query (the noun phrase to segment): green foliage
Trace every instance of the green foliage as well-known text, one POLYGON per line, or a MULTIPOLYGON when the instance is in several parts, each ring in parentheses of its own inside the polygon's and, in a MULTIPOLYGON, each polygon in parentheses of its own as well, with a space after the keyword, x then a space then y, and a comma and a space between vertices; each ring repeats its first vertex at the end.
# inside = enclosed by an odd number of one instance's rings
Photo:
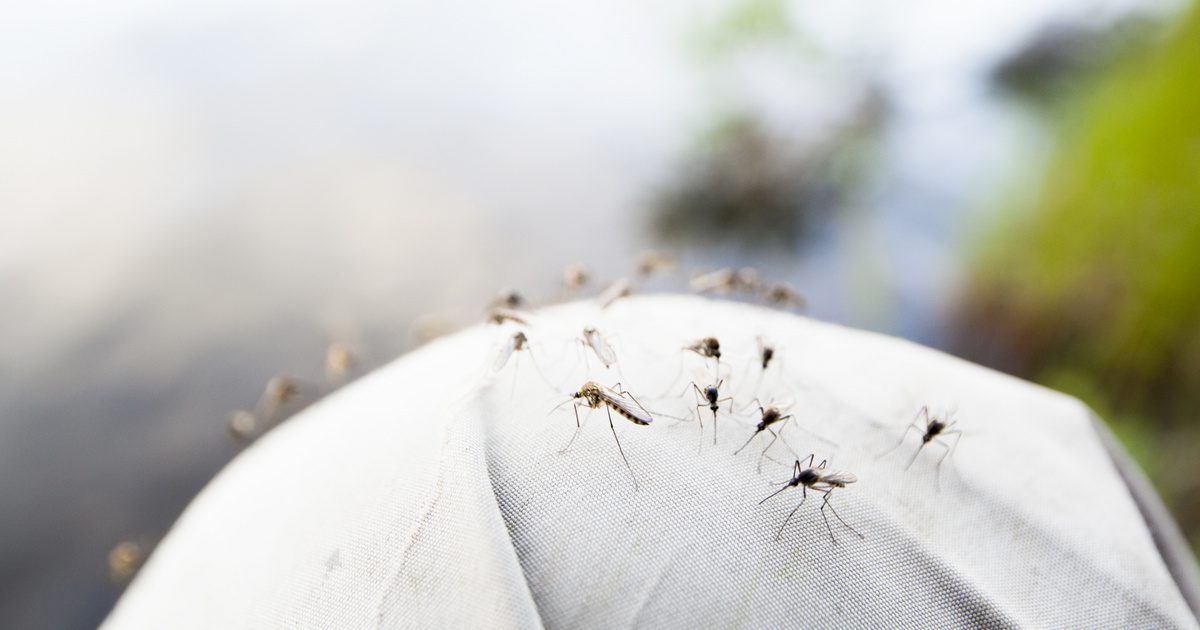
POLYGON ((990 243, 981 273, 991 286, 1010 297, 1017 317, 1045 323, 1055 333, 1051 338, 1033 340, 1033 371, 1068 366, 1087 366, 1099 379, 1117 407, 1154 406, 1166 390, 1185 397, 1189 404, 1162 409, 1165 420, 1200 401, 1200 318, 1200 115, 1200 11, 1193 11, 1162 50, 1145 63, 1118 69, 1081 102, 1066 129, 1061 148, 1048 171, 1033 216, 1006 226, 990 243))
POLYGON ((1194 539, 1200 531, 1200 463, 1185 454, 1200 447, 1200 235, 1200 44, 1200 5, 1194 5, 1158 51, 1109 71, 1061 113, 1058 148, 1045 174, 1031 214, 1011 216, 983 243, 964 311, 965 322, 998 330, 1001 338, 990 350, 1006 355, 997 362, 1010 369, 1078 395, 1114 423, 1117 432, 1152 475, 1194 539))
POLYGON ((796 33, 789 19, 786 3, 781 0, 742 0, 733 5, 729 11, 709 29, 707 41, 711 48, 717 51, 726 50, 745 43, 771 41, 785 41, 795 37, 796 33))

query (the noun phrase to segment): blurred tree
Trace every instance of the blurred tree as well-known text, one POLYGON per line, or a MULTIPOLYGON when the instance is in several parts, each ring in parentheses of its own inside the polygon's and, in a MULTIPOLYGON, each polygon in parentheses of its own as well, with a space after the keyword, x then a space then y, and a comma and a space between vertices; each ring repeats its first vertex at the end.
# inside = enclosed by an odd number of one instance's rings
POLYGON ((1200 205, 1200 19, 1200 5, 1194 5, 1158 50, 1114 67, 1081 93, 1059 121, 1060 140, 1030 214, 1012 213, 988 235, 978 252, 958 319, 959 349, 963 354, 1078 395, 1109 418, 1172 505, 1195 547, 1200 541, 1200 460, 1193 455, 1200 446, 1200 205))

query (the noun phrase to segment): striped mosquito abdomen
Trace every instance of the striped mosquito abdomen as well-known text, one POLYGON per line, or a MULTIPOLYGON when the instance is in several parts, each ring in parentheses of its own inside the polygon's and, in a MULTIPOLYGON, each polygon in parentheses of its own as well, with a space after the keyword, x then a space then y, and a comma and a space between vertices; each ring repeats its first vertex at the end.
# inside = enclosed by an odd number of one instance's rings
POLYGON ((622 408, 609 404, 611 409, 635 424, 642 425, 649 425, 650 423, 641 418, 636 417, 622 408))

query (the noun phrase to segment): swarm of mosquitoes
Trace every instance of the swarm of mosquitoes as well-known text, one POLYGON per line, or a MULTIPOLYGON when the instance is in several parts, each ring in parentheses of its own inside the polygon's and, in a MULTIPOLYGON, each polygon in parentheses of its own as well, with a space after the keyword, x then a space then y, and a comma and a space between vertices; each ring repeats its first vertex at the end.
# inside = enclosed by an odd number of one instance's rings
MULTIPOLYGON (((757 422, 745 441, 733 454, 738 455, 757 439, 767 440, 758 457, 757 470, 761 473, 764 459, 775 459, 768 454, 777 443, 784 442, 794 461, 790 478, 759 503, 763 503, 789 490, 800 489, 801 499, 787 515, 775 536, 779 541, 788 523, 807 499, 808 490, 821 494, 820 513, 833 545, 838 543, 827 512, 858 538, 865 537, 842 518, 830 501, 833 493, 858 481, 852 473, 830 468, 826 459, 816 463, 816 453, 801 457, 787 443, 782 431, 795 417, 770 402, 763 404, 756 396, 745 410, 756 410, 757 422)), ((570 404, 577 427, 562 452, 569 451, 583 427, 579 408, 605 411, 616 448, 636 492, 640 486, 616 430, 614 414, 636 426, 649 426, 662 416, 681 419, 651 410, 619 381, 611 387, 586 379, 568 398, 553 408, 550 413, 570 404)), ((750 296, 766 304, 783 308, 803 308, 806 303, 802 295, 786 283, 767 283, 755 268, 725 269, 692 275, 689 286, 700 294, 750 296)), ((736 416, 733 396, 723 394, 726 381, 721 375, 722 346, 719 338, 708 336, 693 340, 679 349, 713 362, 716 368, 708 385, 690 380, 675 397, 693 396, 696 404, 692 412, 703 435, 705 411, 711 415, 713 445, 717 444, 717 422, 721 415, 736 416)), ((490 369, 493 374, 500 372, 517 352, 530 350, 531 317, 521 310, 526 302, 515 292, 502 292, 491 305, 486 320, 499 326, 513 326, 490 369)), ((905 469, 911 468, 926 445, 937 445, 943 449, 935 467, 935 477, 940 481, 941 466, 956 446, 961 433, 948 416, 934 415, 927 406, 921 408, 893 447, 879 454, 880 458, 900 448, 914 429, 920 438, 905 469)), ((585 326, 576 339, 585 359, 592 356, 606 368, 620 367, 615 350, 606 336, 593 326, 585 326)), ((669 256, 648 251, 638 259, 637 270, 640 280, 672 271, 676 262, 669 256)), ((588 268, 577 264, 566 267, 562 279, 568 295, 576 295, 592 280, 588 268)), ((623 278, 598 291, 596 301, 602 309, 633 292, 635 284, 623 278)), ((755 357, 760 377, 778 358, 778 349, 758 336, 755 357)), ((552 389, 562 391, 552 385, 533 361, 541 378, 552 389)), ((682 362, 675 386, 682 373, 682 362)))
MULTIPOLYGON (((359 359, 349 345, 335 341, 326 348, 322 382, 311 382, 283 374, 270 379, 252 408, 236 410, 227 417, 226 428, 231 441, 242 448, 307 406, 358 376, 359 359)), ((814 465, 816 454, 800 457, 783 436, 786 426, 798 426, 793 415, 771 402, 764 404, 755 396, 741 412, 756 411, 756 421, 745 442, 732 453, 738 455, 758 439, 766 440, 756 463, 760 473, 765 459, 777 460, 768 453, 778 442, 786 445, 794 462, 789 480, 761 501, 760 505, 789 490, 800 489, 801 499, 785 518, 774 539, 778 540, 811 491, 821 494, 820 513, 833 545, 838 543, 825 510, 854 535, 865 538, 839 515, 830 500, 834 492, 858 481, 852 473, 829 468, 827 459, 814 465)), ((604 410, 619 454, 636 492, 640 486, 615 429, 613 413, 636 426, 649 426, 659 417, 678 418, 650 410, 619 382, 610 387, 588 379, 550 412, 571 404, 577 428, 560 452, 568 452, 583 428, 579 409, 604 410)), ((742 298, 783 309, 803 309, 807 301, 787 282, 767 282, 757 269, 748 267, 693 273, 688 280, 689 288, 698 294, 742 298)), ((487 305, 485 322, 507 329, 494 359, 487 366, 487 375, 497 374, 522 354, 527 355, 545 386, 561 392, 541 370, 533 356, 529 331, 534 330, 526 299, 516 290, 504 289, 487 305)), ((707 385, 690 380, 675 397, 694 396, 694 415, 703 437, 705 411, 711 414, 712 444, 717 445, 717 422, 721 415, 736 417, 733 395, 724 395, 726 379, 721 377, 722 345, 715 336, 695 339, 678 350, 715 362, 715 372, 707 385)), ((943 448, 934 472, 940 484, 941 465, 953 452, 961 435, 950 415, 939 415, 922 406, 892 448, 876 456, 880 458, 900 448, 914 430, 920 438, 904 470, 912 467, 927 444, 943 448)), ((595 326, 584 326, 574 341, 585 362, 594 357, 605 369, 621 367, 610 339, 595 326)), ((128 583, 146 556, 141 543, 122 540, 108 555, 111 580, 120 586, 128 583)), ((636 258, 636 277, 640 282, 672 273, 677 265, 673 256, 648 250, 636 258)), ((580 263, 567 266, 561 279, 565 298, 578 298, 595 280, 590 269, 580 263)), ((413 321, 413 334, 424 343, 454 330, 447 321, 434 315, 424 315, 413 321)), ((607 284, 596 293, 595 301, 602 309, 635 292, 635 282, 623 278, 607 284)), ((759 337, 754 355, 759 379, 774 364, 781 362, 777 348, 759 337)), ((674 391, 684 371, 682 362, 670 390, 674 391)), ((517 363, 512 370, 515 390, 517 363)))
MULTIPOLYGON (((747 438, 733 454, 738 455, 757 440, 767 440, 757 460, 758 473, 777 442, 786 445, 794 462, 790 479, 758 503, 762 504, 789 490, 800 489, 801 499, 785 518, 774 538, 779 541, 788 523, 806 501, 809 490, 821 494, 820 513, 833 544, 838 544, 826 512, 857 537, 864 536, 847 523, 830 502, 833 493, 858 481, 851 473, 830 468, 826 459, 814 465, 816 455, 798 456, 782 435, 788 425, 803 428, 782 407, 753 398, 743 411, 756 411, 757 420, 747 438)), ((359 361, 350 346, 337 341, 327 347, 322 382, 310 383, 293 376, 280 375, 269 379, 253 408, 233 411, 225 426, 231 439, 239 446, 247 445, 311 403, 354 378, 359 361)), ((583 427, 578 409, 604 410, 619 454, 636 492, 640 486, 615 429, 613 413, 636 426, 649 426, 659 417, 678 418, 650 410, 619 382, 610 387, 588 379, 550 412, 571 404, 577 427, 562 452, 569 451, 583 427)), ((688 281, 689 288, 698 294, 747 298, 777 308, 802 309, 807 304, 803 296, 787 282, 767 282, 758 270, 749 267, 693 273, 688 281)), ((528 354, 536 372, 546 386, 558 391, 533 359, 529 305, 518 291, 507 289, 501 291, 486 307, 486 322, 508 329, 494 359, 487 366, 488 375, 501 372, 517 354, 528 354)), ((715 363, 716 368, 709 384, 688 381, 676 397, 694 396, 693 414, 703 435, 705 410, 711 415, 713 445, 717 445, 717 423, 720 416, 737 417, 732 396, 723 394, 726 382, 721 376, 722 343, 714 336, 698 338, 679 349, 715 363)), ((920 438, 904 470, 912 467, 925 447, 932 444, 943 449, 934 471, 939 484, 942 465, 956 447, 961 434, 949 414, 935 414, 926 406, 919 409, 894 446, 876 457, 882 457, 902 447, 914 430, 920 438)), ((585 326, 575 340, 585 361, 592 357, 605 367, 620 369, 616 351, 606 335, 594 326, 585 326)), ((146 556, 136 542, 124 541, 115 546, 108 559, 113 582, 125 584, 146 556)), ((672 273, 678 265, 671 255, 650 251, 642 253, 634 264, 638 281, 672 273)), ((567 299, 580 296, 594 281, 592 271, 580 264, 572 264, 563 271, 562 284, 567 299)), ((635 292, 635 282, 623 278, 609 283, 596 293, 596 301, 602 309, 635 292)), ((433 315, 417 318, 412 332, 423 342, 450 332, 453 327, 433 315)), ((755 354, 759 377, 780 360, 778 349, 759 337, 755 354)), ((682 376, 682 362, 675 381, 682 376)))

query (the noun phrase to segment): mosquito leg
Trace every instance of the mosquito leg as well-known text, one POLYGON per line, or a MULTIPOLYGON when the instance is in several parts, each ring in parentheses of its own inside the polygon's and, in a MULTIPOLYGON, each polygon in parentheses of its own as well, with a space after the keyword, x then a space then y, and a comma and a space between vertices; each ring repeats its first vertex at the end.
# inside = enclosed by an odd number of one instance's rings
MULTIPOLYGON (((760 400, 756 397, 750 401, 750 406, 743 408, 741 413, 743 413, 748 409, 752 409, 757 408, 761 416, 764 412, 764 409, 760 400)), ((731 411, 733 407, 731 404, 731 411)))
MULTIPOLYGON (((697 404, 696 407, 700 408, 704 406, 701 402, 701 392, 698 386, 693 380, 690 384, 694 391, 695 400, 697 404)), ((701 434, 703 431, 703 422, 701 413, 697 413, 696 416, 699 422, 701 434)), ((686 387, 684 391, 686 392, 686 387)))
POLYGON ((945 437, 952 435, 954 436, 954 443, 951 448, 951 450, 947 452, 947 456, 953 457, 953 450, 957 448, 958 442, 961 439, 962 433, 960 430, 944 430, 941 434, 945 437))
POLYGON ((803 493, 801 502, 791 511, 778 531, 775 540, 779 542, 782 532, 790 520, 803 504, 806 500, 807 496, 807 487, 802 487, 802 491, 803 493))
POLYGON ((582 356, 583 361, 585 370, 585 375, 590 374, 590 362, 588 358, 588 354, 586 344, 583 340, 581 340, 580 353, 582 356))
POLYGON ((581 432, 581 423, 578 412, 579 405, 577 402, 572 406, 575 414, 577 425, 576 431, 573 433, 572 437, 564 448, 559 451, 560 453, 566 453, 570 448, 575 440, 581 432))
POLYGON ((889 454, 894 451, 902 445, 907 437, 908 434, 912 429, 917 428, 913 423, 910 423, 901 437, 894 446, 881 453, 876 456, 877 460, 889 454))
POLYGON ((929 410, 928 405, 923 405, 914 416, 913 420, 910 424, 914 423, 922 416, 924 416, 925 424, 927 427, 930 423, 929 410))
POLYGON ((518 355, 513 362, 514 364, 511 386, 510 387, 510 400, 512 400, 515 395, 515 391, 517 382, 517 376, 521 358, 519 354, 518 355))
POLYGON ((908 464, 904 470, 908 471, 915 462, 921 451, 928 442, 923 441, 916 451, 908 464))
MULTIPOLYGON (((623 390, 619 392, 622 397, 627 397, 635 403, 640 409, 653 418, 655 416, 662 416, 681 421, 684 419, 657 412, 658 411, 653 412, 644 406, 637 397, 634 396, 631 392, 621 389, 623 390)), ((617 383, 617 386, 620 387, 621 383, 617 383)))
POLYGON ((770 455, 765 453, 765 450, 764 453, 761 457, 762 457, 775 463, 782 466, 788 466, 789 464, 776 459, 770 455))
POLYGON ((770 448, 778 439, 780 435, 768 427, 766 430, 770 432, 773 436, 769 443, 764 448, 761 453, 757 463, 757 472, 761 475, 761 466, 762 462, 770 448))
MULTIPOLYGON (((785 429, 794 418, 793 416, 789 415, 784 417, 776 429, 773 433, 777 433, 779 441, 783 443, 793 458, 797 458, 799 457, 795 448, 789 442, 784 434, 785 429)), ((816 436, 817 438, 828 442, 819 436, 816 436)))
POLYGON ((611 431, 618 447, 619 452, 626 466, 629 473, 635 489, 635 491, 639 490, 639 487, 631 466, 627 459, 615 430, 611 415, 611 411, 606 405, 605 409, 608 416, 611 431))
MULTIPOLYGON (((829 501, 831 491, 827 491, 825 497, 822 508, 822 513, 825 507, 828 507, 842 525, 851 531, 861 539, 865 539, 865 536, 847 523, 839 515, 834 507, 829 501)), ((826 520, 827 528, 828 526, 828 521, 826 520)))
POLYGON ((742 450, 752 442, 754 438, 758 435, 759 431, 755 431, 745 443, 738 449, 734 453, 735 456, 739 454, 742 450))
POLYGON ((954 430, 950 431, 943 431, 942 434, 948 440, 950 435, 954 435, 954 441, 953 445, 943 442, 938 443, 946 449, 944 454, 939 459, 935 470, 937 475, 940 491, 940 470, 945 460, 952 456, 952 452, 956 448, 961 436, 961 431, 954 430))
POLYGON ((552 390, 557 391, 561 388, 561 384, 557 385, 552 384, 540 367, 536 358, 531 352, 529 356, 531 362, 545 385, 552 390))
POLYGON ((618 376, 622 381, 626 380, 623 374, 620 362, 614 362, 617 372, 618 376))
MULTIPOLYGON (((798 428, 812 436, 823 441, 830 442, 814 432, 804 427, 797 422, 795 424, 798 428)), ((795 415, 789 414, 780 418, 781 426, 780 430, 782 433, 782 423, 794 418, 795 415)), ((833 444, 832 442, 829 443, 833 444)))
POLYGON ((940 493, 940 470, 943 463, 950 451, 949 445, 939 441, 930 442, 945 449, 943 455, 939 458, 935 468, 935 490, 940 493))
POLYGON ((657 398, 666 398, 670 391, 676 386, 679 379, 682 376, 684 367, 684 361, 682 356, 678 356, 679 359, 677 373, 674 375, 664 391, 657 398))

